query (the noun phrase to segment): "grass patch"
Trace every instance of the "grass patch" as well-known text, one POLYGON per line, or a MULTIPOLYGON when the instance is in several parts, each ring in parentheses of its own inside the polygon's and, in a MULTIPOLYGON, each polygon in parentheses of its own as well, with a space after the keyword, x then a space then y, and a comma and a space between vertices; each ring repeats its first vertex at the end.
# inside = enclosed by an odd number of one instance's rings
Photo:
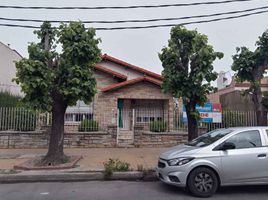
POLYGON ((109 159, 108 161, 103 163, 104 165, 104 175, 106 178, 110 178, 112 176, 113 172, 120 172, 127 171, 131 171, 130 166, 130 164, 126 162, 121 161, 117 159, 109 159))
POLYGON ((13 169, 0 169, 0 174, 15 174, 19 173, 17 170, 13 169))

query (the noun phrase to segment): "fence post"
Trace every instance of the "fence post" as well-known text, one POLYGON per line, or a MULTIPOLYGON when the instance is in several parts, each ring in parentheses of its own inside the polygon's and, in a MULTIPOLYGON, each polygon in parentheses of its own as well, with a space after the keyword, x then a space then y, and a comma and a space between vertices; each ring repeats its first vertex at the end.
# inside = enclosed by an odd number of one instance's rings
POLYGON ((119 141, 118 137, 119 139, 118 135, 119 137, 119 114, 120 110, 118 108, 117 110, 117 117, 116 115, 117 119, 116 118, 117 126, 117 130, 116 141, 116 145, 118 145, 119 141))
POLYGON ((132 112, 132 133, 133 131, 132 138, 134 142, 135 127, 135 109, 133 109, 132 112))

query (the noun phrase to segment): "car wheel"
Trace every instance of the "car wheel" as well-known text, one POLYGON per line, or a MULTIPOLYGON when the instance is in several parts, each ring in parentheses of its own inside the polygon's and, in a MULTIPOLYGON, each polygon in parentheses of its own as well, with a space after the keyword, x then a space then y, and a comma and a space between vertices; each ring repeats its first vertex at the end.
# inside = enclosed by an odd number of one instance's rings
POLYGON ((209 197, 213 195, 216 191, 218 187, 219 183, 219 182, 215 173, 215 172, 208 168, 204 167, 200 167, 195 169, 190 173, 187 184, 187 187, 191 193, 195 196, 202 197, 209 197))

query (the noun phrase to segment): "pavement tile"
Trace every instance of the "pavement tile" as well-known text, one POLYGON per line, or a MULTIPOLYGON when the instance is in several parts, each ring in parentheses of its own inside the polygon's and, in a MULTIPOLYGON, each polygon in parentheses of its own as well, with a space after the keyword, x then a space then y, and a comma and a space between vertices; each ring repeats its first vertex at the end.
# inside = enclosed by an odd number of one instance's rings
MULTIPOLYGON (((82 155, 83 159, 78 162, 79 170, 103 170, 103 163, 107 161, 111 158, 116 159, 130 163, 132 169, 136 170, 138 165, 142 165, 146 169, 151 169, 155 167, 157 163, 158 158, 159 154, 168 148, 73 148, 71 149, 65 149, 65 153, 71 155, 82 155)), ((12 169, 14 165, 17 165, 31 158, 45 154, 47 151, 47 149, 0 149, 0 169, 12 169)))

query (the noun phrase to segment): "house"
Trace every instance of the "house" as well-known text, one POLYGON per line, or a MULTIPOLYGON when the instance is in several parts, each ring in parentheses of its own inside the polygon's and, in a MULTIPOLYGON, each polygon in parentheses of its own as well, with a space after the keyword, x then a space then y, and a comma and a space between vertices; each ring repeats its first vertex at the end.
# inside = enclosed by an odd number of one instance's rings
POLYGON ((17 95, 21 95, 20 88, 16 83, 12 82, 12 79, 15 78, 16 74, 16 71, 15 62, 21 60, 22 58, 22 56, 15 50, 11 49, 9 45, 6 45, 1 42, 0 43, 0 91, 6 91, 11 93, 12 94, 17 95))
MULTIPOLYGON (((224 88, 218 89, 218 91, 207 96, 210 102, 215 103, 221 103, 223 109, 235 110, 246 111, 254 110, 254 105, 251 99, 251 95, 243 95, 242 93, 250 87, 250 83, 246 81, 242 83, 240 83, 236 82, 234 78, 233 78, 230 84, 224 88)), ((264 77, 261 81, 261 89, 264 93, 264 91, 268 91, 268 77, 264 77)))
MULTIPOLYGON (((173 114, 174 101, 172 95, 162 91, 161 86, 163 79, 160 75, 150 71, 105 54, 102 56, 102 60, 93 67, 92 71, 97 81, 97 89, 98 91, 93 101, 90 105, 86 105, 83 101, 78 101, 76 106, 67 107, 65 118, 66 127, 75 127, 75 131, 83 119, 92 119, 97 121, 99 129, 106 130, 108 126, 113 125, 117 126, 119 134, 121 133, 130 138, 134 138, 134 126, 142 126, 146 130, 150 130, 150 122, 162 122, 162 131, 170 131, 173 127, 173 114)), ((1 68, 0 79, 6 86, 10 86, 10 88, 15 88, 20 92, 20 88, 11 81, 15 77, 16 69, 14 61, 16 61, 22 58, 18 53, 7 46, 1 43, 1 52, 4 51, 5 58, 8 58, 9 62, 1 65, 6 66, 1 68)), ((1 61, 6 61, 3 58, 1 61)))
POLYGON ((91 105, 86 105, 82 102, 79 101, 76 106, 67 108, 65 120, 65 129, 69 125, 68 131, 71 129, 75 131, 83 119, 94 119, 98 124, 99 130, 107 131, 110 126, 116 127, 117 131, 117 143, 133 144, 135 127, 142 127, 144 131, 150 131, 150 122, 161 122, 163 127, 162 127, 161 131, 173 131, 173 115, 174 101, 172 95, 169 93, 164 93, 161 88, 161 86, 163 79, 160 75, 150 71, 105 54, 102 57, 102 61, 94 66, 92 70, 97 82, 97 87, 98 91, 91 105), (73 129, 72 125, 76 124, 76 128, 73 129))
POLYGON ((93 72, 96 78, 97 82, 98 93, 95 98, 93 105, 93 112, 97 121, 99 121, 102 127, 112 124, 117 124, 121 131, 132 131, 135 124, 143 125, 148 128, 148 124, 153 121, 163 121, 167 124, 167 128, 170 129, 173 124, 173 98, 171 94, 163 93, 161 87, 163 79, 160 75, 123 61, 108 55, 104 54, 101 62, 94 66, 93 72))

